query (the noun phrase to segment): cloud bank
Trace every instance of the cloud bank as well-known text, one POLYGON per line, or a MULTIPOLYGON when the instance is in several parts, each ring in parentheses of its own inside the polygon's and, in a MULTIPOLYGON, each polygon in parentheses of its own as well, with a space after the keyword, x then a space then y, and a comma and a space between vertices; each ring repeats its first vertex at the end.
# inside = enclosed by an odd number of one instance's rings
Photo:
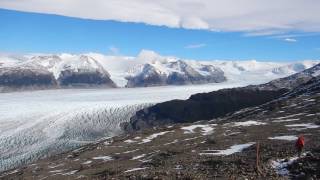
POLYGON ((263 35, 278 34, 296 31, 307 32, 320 32, 320 0, 161 0, 157 1, 145 0, 22 0, 0 0, 0 8, 31 12, 54 14, 82 18, 100 20, 112 20, 124 22, 129 22, 144 23, 152 25, 191 29, 201 29, 215 31, 230 31, 243 32, 254 35, 263 35))
POLYGON ((291 42, 297 42, 297 40, 293 38, 285 38, 284 41, 291 42))

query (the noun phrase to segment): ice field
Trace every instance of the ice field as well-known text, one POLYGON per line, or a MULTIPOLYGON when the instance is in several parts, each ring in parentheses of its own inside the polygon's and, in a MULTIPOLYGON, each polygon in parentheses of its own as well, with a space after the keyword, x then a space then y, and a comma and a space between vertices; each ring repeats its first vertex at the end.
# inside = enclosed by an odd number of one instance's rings
POLYGON ((66 89, 24 92, 6 93, 0 93, 0 171, 7 169, 14 166, 32 161, 38 158, 57 153, 106 137, 114 136, 121 133, 120 123, 128 121, 133 114, 144 107, 154 103, 161 102, 173 99, 186 99, 192 94, 211 91, 229 87, 244 86, 246 83, 237 83, 227 82, 225 83, 201 85, 179 86, 171 86, 140 88, 97 89, 66 89))

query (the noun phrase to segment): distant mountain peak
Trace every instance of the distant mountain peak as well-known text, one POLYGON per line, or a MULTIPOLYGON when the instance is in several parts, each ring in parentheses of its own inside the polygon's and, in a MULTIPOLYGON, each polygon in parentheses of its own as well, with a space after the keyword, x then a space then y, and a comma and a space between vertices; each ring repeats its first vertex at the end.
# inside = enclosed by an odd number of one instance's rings
MULTIPOLYGON (((77 73, 101 74, 98 76, 109 78, 113 83, 120 87, 153 86, 194 84, 217 83, 227 81, 246 85, 251 84, 259 84, 300 72, 320 62, 318 61, 305 61, 292 63, 260 62, 255 60, 243 61, 204 61, 186 60, 168 56, 163 56, 153 51, 147 50, 142 50, 137 57, 115 56, 106 56, 102 54, 95 53, 79 54, 70 54, 66 53, 58 54, 34 54, 14 56, 0 55, 0 67, 26 67, 36 69, 45 69, 53 74, 53 75, 58 82, 63 71, 65 76, 67 71, 77 73)), ((94 83, 94 81, 89 82, 94 83)))

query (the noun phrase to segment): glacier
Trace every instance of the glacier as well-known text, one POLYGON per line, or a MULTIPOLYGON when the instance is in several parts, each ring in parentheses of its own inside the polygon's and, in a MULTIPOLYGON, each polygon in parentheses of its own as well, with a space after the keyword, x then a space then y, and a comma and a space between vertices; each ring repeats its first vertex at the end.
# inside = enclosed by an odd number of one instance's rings
POLYGON ((170 86, 139 88, 96 89, 62 89, 7 93, 1 93, 0 98, 0 172, 21 165, 32 162, 40 158, 63 152, 106 137, 111 137, 122 133, 120 124, 129 120, 136 111, 152 104, 174 99, 186 99, 191 95, 197 93, 247 85, 248 82, 224 82, 226 83, 199 85, 175 86, 170 86))

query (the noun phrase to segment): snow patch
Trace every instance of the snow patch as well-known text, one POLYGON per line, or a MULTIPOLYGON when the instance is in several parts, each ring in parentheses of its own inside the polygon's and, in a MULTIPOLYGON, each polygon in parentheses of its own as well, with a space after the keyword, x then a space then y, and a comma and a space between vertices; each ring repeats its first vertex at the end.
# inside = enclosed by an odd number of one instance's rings
POLYGON ((301 120, 298 118, 296 119, 289 119, 277 120, 271 121, 274 122, 286 122, 297 121, 301 120))
MULTIPOLYGON (((271 161, 271 167, 275 169, 277 173, 278 174, 282 176, 286 176, 290 175, 290 173, 288 169, 287 169, 289 165, 293 164, 295 161, 299 159, 299 157, 295 156, 294 157, 283 159, 275 160, 271 161)), ((304 153, 300 156, 303 157, 307 154, 305 153, 304 153)))
POLYGON ((63 175, 72 175, 79 171, 80 170, 75 170, 65 173, 61 174, 63 175))
POLYGON ((217 156, 226 155, 230 155, 236 153, 241 152, 245 149, 253 145, 254 144, 256 143, 254 142, 248 142, 250 143, 242 144, 234 145, 229 148, 225 150, 206 150, 202 151, 205 153, 199 153, 199 155, 212 155, 217 156))
POLYGON ((238 134, 241 134, 241 132, 232 132, 230 133, 224 133, 224 136, 234 136, 238 134))
POLYGON ((312 75, 313 76, 315 77, 320 76, 320 70, 315 71, 312 75))
POLYGON ((59 173, 65 171, 64 169, 58 169, 60 170, 54 170, 48 172, 50 173, 59 173))
POLYGON ((267 139, 274 140, 281 140, 294 141, 298 139, 298 137, 293 135, 287 135, 283 136, 280 136, 270 137, 267 139))
POLYGON ((161 132, 153 134, 141 140, 143 141, 138 144, 141 144, 147 143, 151 142, 151 141, 159 136, 161 136, 171 132, 174 132, 172 131, 163 131, 165 132, 161 132))
POLYGON ((307 114, 306 116, 308 117, 317 115, 315 114, 307 114))
POLYGON ((88 160, 90 161, 86 161, 81 164, 86 165, 92 163, 92 161, 88 160))
POLYGON ((142 155, 135 156, 130 160, 135 160, 140 159, 146 156, 146 154, 140 154, 142 155))
POLYGON ((19 172, 19 169, 18 169, 11 171, 5 174, 8 175, 14 174, 19 172))
POLYGON ((134 172, 135 171, 139 171, 147 169, 147 167, 143 167, 145 168, 135 168, 124 171, 124 173, 134 172))
POLYGON ((50 169, 52 169, 63 166, 65 164, 63 163, 56 165, 51 165, 47 167, 50 169))
POLYGON ((293 114, 286 116, 274 118, 275 119, 279 120, 282 119, 286 119, 298 116, 304 115, 306 113, 296 113, 298 114, 293 114))
POLYGON ((127 151, 123 152, 123 154, 127 154, 132 153, 140 150, 138 149, 134 149, 136 150, 127 151))
POLYGON ((296 124, 284 125, 287 127, 301 127, 301 129, 309 129, 320 128, 320 126, 312 123, 306 123, 302 124, 296 124))
POLYGON ((109 161, 113 160, 113 158, 109 156, 97 156, 99 157, 94 157, 91 159, 98 160, 109 161))
POLYGON ((194 140, 200 138, 201 138, 201 136, 197 136, 199 137, 187 138, 182 141, 189 141, 194 140))
POLYGON ((180 141, 177 140, 177 139, 171 142, 163 144, 165 145, 163 146, 166 146, 172 144, 174 144, 180 141))
POLYGON ((255 121, 250 120, 250 121, 241 122, 237 122, 233 123, 234 128, 235 127, 240 126, 247 126, 260 125, 264 125, 268 124, 266 123, 255 121))
POLYGON ((194 130, 198 128, 201 128, 201 131, 203 135, 208 135, 213 133, 214 128, 211 126, 216 126, 216 124, 209 124, 207 125, 192 125, 183 127, 180 129, 184 130, 184 134, 188 134, 195 133, 194 130))
POLYGON ((130 139, 126 140, 123 142, 131 144, 131 143, 135 143, 138 142, 130 139))

